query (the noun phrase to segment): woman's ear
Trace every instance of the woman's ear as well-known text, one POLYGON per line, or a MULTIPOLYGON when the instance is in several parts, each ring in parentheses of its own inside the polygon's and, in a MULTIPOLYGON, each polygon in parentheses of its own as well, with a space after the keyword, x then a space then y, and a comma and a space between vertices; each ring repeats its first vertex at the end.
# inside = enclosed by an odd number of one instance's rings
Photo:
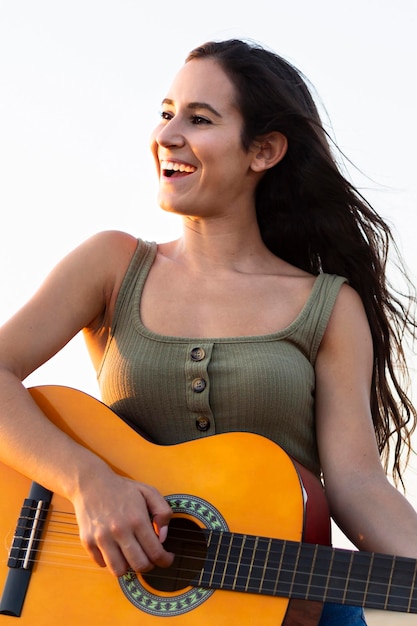
POLYGON ((288 146, 288 142, 286 136, 276 130, 255 140, 252 149, 254 157, 251 165, 251 169, 256 172, 261 172, 271 168, 283 159, 286 153, 288 146))

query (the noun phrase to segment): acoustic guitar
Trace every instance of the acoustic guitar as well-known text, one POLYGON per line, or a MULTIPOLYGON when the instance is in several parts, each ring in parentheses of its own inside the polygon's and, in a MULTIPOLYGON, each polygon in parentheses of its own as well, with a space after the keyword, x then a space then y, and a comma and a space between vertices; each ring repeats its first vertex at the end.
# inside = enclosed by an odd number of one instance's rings
POLYGON ((249 433, 228 433, 171 446, 157 446, 142 437, 99 401, 77 390, 59 386, 40 386, 29 391, 50 420, 81 444, 94 451, 120 474, 156 486, 174 509, 166 546, 177 555, 172 567, 155 569, 143 575, 130 572, 118 579, 92 562, 81 546, 72 503, 0 464, 0 626, 42 626, 98 624, 102 626, 164 625, 175 626, 252 626, 259 623, 263 626, 315 626, 319 620, 323 602, 334 602, 395 611, 417 613, 417 562, 412 559, 331 548, 328 510, 320 482, 269 439, 249 433))

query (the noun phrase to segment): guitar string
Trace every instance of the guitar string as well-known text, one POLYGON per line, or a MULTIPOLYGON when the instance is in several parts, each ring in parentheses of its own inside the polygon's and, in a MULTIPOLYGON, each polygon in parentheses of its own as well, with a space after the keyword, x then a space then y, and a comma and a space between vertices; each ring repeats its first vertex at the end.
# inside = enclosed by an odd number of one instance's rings
MULTIPOLYGON (((58 517, 62 515, 75 519, 75 512, 55 510, 49 517, 47 533, 61 535, 67 535, 80 541, 77 521, 63 521, 58 517), (75 532, 56 530, 55 527, 60 525, 74 529, 75 532)), ((186 544, 195 543, 200 545, 206 542, 203 534, 212 533, 211 529, 204 527, 203 528, 197 527, 196 529, 188 528, 181 529, 182 534, 175 536, 174 532, 170 529, 169 538, 175 541, 184 541, 184 533, 188 535, 186 544), (192 535, 196 537, 196 540, 191 539, 192 535)), ((309 545, 314 548, 315 544, 301 543, 295 541, 277 538, 271 540, 275 542, 288 545, 294 544, 294 547, 300 546, 300 549, 309 545)), ((394 557, 389 555, 378 554, 378 556, 387 560, 387 570, 391 570, 391 564, 394 557)), ((371 554, 354 550, 352 551, 336 548, 336 551, 344 552, 348 554, 352 553, 356 555, 367 555, 371 554)), ((236 538, 245 536, 241 533, 233 532, 229 531, 223 535, 236 538)), ((50 541, 50 538, 41 537, 36 540, 38 544, 45 542, 50 541)), ((13 539, 26 540, 25 536, 15 534, 13 539)), ((27 531, 27 528, 23 525, 17 525, 16 530, 27 531)), ((320 549, 332 549, 332 547, 320 544, 317 544, 320 549)), ((31 521, 31 518, 22 516, 20 519, 31 521)), ((256 551, 258 554, 262 552, 262 548, 260 545, 256 551)), ((264 537, 257 537, 259 539, 269 540, 264 537)), ((42 521, 46 521, 47 514, 42 521)), ((81 543, 79 548, 84 549, 81 543)), ((407 560, 415 562, 412 558, 407 560)), ((265 548, 265 554, 268 549, 265 548)), ((250 538, 251 534, 246 537, 250 538)))
MULTIPOLYGON (((373 591, 371 595, 373 599, 362 602, 347 598, 342 601, 340 594, 337 592, 343 592, 345 585, 345 579, 340 579, 341 583, 341 587, 334 590, 336 595, 326 595, 323 591, 323 585, 317 584, 311 585, 309 591, 308 596, 303 593, 302 598, 309 601, 330 602, 349 604, 353 603, 375 608, 387 608, 391 611, 398 611, 406 613, 413 613, 417 612, 410 607, 406 609, 404 607, 404 600, 411 604, 412 599, 407 595, 389 593, 389 605, 386 607, 387 594, 373 591), (397 597, 400 602, 396 603, 397 597)), ((73 568, 80 569, 89 573, 109 575, 106 570, 107 569, 92 565, 75 565, 41 561, 45 565, 54 565, 64 569, 73 568)), ((192 576, 185 577, 173 576, 163 576, 167 580, 174 580, 176 584, 183 583, 183 587, 174 589, 180 594, 183 593, 185 588, 192 586, 191 582, 195 577, 195 571, 191 570, 192 576)), ((162 575, 153 575, 151 572, 145 575, 149 585, 153 580, 160 580, 162 575)), ((289 588, 286 594, 284 589, 274 593, 275 597, 280 597, 289 598, 290 594, 289 588)), ((160 594, 161 599, 166 598, 163 591, 154 586, 154 595, 160 594)), ((252 589, 253 592, 263 594, 262 589, 252 589)), ((409 594, 409 588, 404 586, 404 590, 409 594)), ((276 583, 276 579, 270 579, 270 583, 276 583)), ((327 575, 322 575, 323 580, 327 578, 327 575)), ((268 579, 264 580, 263 587, 268 581, 268 579)), ((292 570, 288 570, 288 574, 292 574, 292 570)), ((278 581, 278 587, 283 584, 278 581)), ((359 592, 360 598, 364 594, 359 592)), ((291 583, 287 583, 290 589, 291 583)), ((239 587, 238 591, 244 590, 239 587)), ((173 599, 170 595, 168 599, 173 599)), ((246 591, 250 592, 251 588, 246 591)))
MULTIPOLYGON (((76 521, 63 521, 58 517, 62 514, 75 519, 75 514, 72 512, 56 510, 50 517, 47 533, 59 535, 66 535, 80 541, 78 530, 78 525, 76 521), (57 530, 52 526, 60 526, 75 528, 75 532, 57 530)), ((206 541, 203 536, 204 530, 206 534, 212 532, 209 528, 198 528, 195 529, 183 528, 180 534, 176 538, 174 533, 170 530, 169 538, 175 541, 184 541, 184 532, 188 535, 186 544, 195 543, 200 545, 206 541), (189 538, 194 535, 196 540, 189 538)), ((271 540, 279 543, 289 545, 294 544, 294 547, 310 545, 314 547, 315 544, 300 543, 283 539, 277 538, 271 540)), ((386 557, 387 561, 387 569, 391 570, 391 565, 393 557, 390 555, 382 555, 381 553, 380 557, 386 557)), ((233 538, 243 537, 242 533, 237 533, 229 532, 224 535, 233 538)), ((51 541, 50 537, 47 538, 41 537, 36 540, 38 544, 51 541)), ((13 540, 17 539, 25 541, 27 537, 15 534, 13 540)), ((27 531, 27 527, 18 525, 16 531, 20 530, 27 531)), ((331 546, 327 546, 318 544, 319 548, 325 549, 327 548, 332 549, 331 546)), ((370 554, 357 551, 352 551, 353 554, 370 554)), ((255 550, 258 554, 262 552, 262 546, 255 550)), ((350 554, 351 551, 339 550, 350 554)), ((21 517, 31 522, 30 518, 21 517)), ((79 548, 84 549, 81 543, 79 548)), ((263 536, 258 539, 266 539, 263 536)), ((408 560, 413 561, 413 559, 408 560)))
MULTIPOLYGON (((195 578, 197 573, 195 569, 187 568, 182 565, 175 568, 175 573, 171 574, 169 568, 163 570, 163 578, 170 579, 189 585, 191 580, 195 578), (181 576, 177 573, 180 572, 181 576)), ((280 568, 269 565, 269 570, 275 572, 278 576, 270 578, 266 577, 263 578, 251 576, 250 578, 255 583, 259 582, 263 579, 263 586, 267 586, 268 583, 276 583, 278 578, 278 584, 291 586, 291 581, 279 581, 280 574, 294 574, 293 569, 280 568)), ((65 562, 42 559, 42 565, 80 569, 84 570, 104 571, 102 568, 97 570, 97 566, 77 563, 77 564, 65 562)), ((230 559, 226 561, 219 559, 210 560, 204 559, 204 563, 213 563, 216 565, 233 567, 238 566, 237 569, 250 565, 252 561, 244 559, 237 561, 230 559)), ((69 555, 65 552, 55 552, 51 550, 46 551, 48 556, 62 556, 66 558, 74 558, 86 561, 90 561, 90 557, 86 554, 82 554, 82 546, 80 546, 81 554, 73 554, 69 555)), ((319 595, 315 598, 323 600, 323 586, 319 584, 311 584, 309 587, 310 590, 315 588, 319 590, 319 595)), ((333 581, 340 581, 342 587, 333 590, 344 591, 346 582, 345 578, 333 576, 333 581)), ((161 579, 161 573, 157 574, 149 573, 145 574, 146 578, 150 578, 161 579)), ((202 562, 202 558, 188 555, 185 558, 190 561, 202 562)), ((316 573, 315 576, 320 579, 327 580, 327 574, 316 573)), ((372 596, 379 596, 385 598, 387 594, 383 593, 372 592, 372 596)), ((358 582, 363 584, 363 580, 359 579, 351 578, 351 582, 358 582)), ((375 585, 388 586, 384 583, 380 583, 376 582, 375 585)), ((314 599, 311 595, 310 591, 307 599, 314 599)), ((408 585, 401 588, 408 590, 408 585)), ((303 574, 302 567, 298 573, 303 574)), ((396 585, 399 590, 401 586, 396 585)))
MULTIPOLYGON (((196 558, 190 553, 184 557, 190 561, 194 560, 200 563, 209 564, 230 566, 232 568, 237 566, 237 569, 253 565, 253 558, 244 557, 234 562, 232 558, 226 561, 219 559, 210 560, 200 554, 196 558)), ((47 530, 52 534, 57 535, 58 539, 51 540, 50 537, 38 540, 38 543, 54 543, 74 547, 74 542, 70 541, 63 542, 58 538, 63 535, 71 537, 75 540, 79 540, 78 533, 70 533, 57 530, 47 530)), ((175 580, 190 584, 190 579, 196 578, 196 569, 178 568, 174 571, 178 572, 173 576, 175 580), (183 576, 178 576, 179 571, 183 576), (188 572, 188 576, 184 575, 188 572)), ((277 568, 272 566, 268 566, 270 571, 276 572, 277 577, 271 578, 263 578, 263 586, 276 582, 279 576, 286 573, 293 574, 293 569, 277 568)), ((42 560, 42 564, 72 567, 98 571, 102 571, 102 567, 98 570, 95 565, 87 566, 83 564, 72 564, 42 560)), ((318 584, 311 584, 308 598, 313 600, 316 596, 318 599, 323 600, 323 587, 318 584), (315 588, 320 590, 319 595, 315 596, 310 591, 315 588)), ((90 557, 85 552, 81 542, 79 546, 81 555, 72 553, 70 556, 82 560, 89 561, 90 557)), ((197 544, 201 545, 201 530, 186 529, 185 532, 190 536, 194 535, 198 536, 197 544)), ((55 519, 51 516, 50 523, 52 522, 59 526, 60 522, 67 526, 71 526, 78 529, 76 522, 61 522, 55 519)), ((48 549, 48 556, 63 556, 68 558, 68 553, 64 552, 55 552, 48 549)), ((313 574, 315 578, 326 580, 328 575, 317 572, 313 574)), ((344 591, 346 584, 345 578, 332 576, 334 581, 340 580, 344 591)), ((147 579, 155 578, 160 579, 162 575, 158 574, 154 575, 151 572, 146 575, 147 579)), ((55 511, 54 514, 61 514, 74 517, 74 513, 62 511, 61 512, 55 511)), ((387 587, 387 583, 375 581, 373 587, 378 586, 387 587)), ((372 596, 380 596, 385 598, 387 594, 372 591, 372 596)), ((290 543, 285 540, 276 540, 283 545, 283 549, 290 543)), ((409 590, 408 586, 395 585, 397 589, 401 589, 409 590)), ((364 583, 362 579, 351 578, 351 582, 355 582, 364 583)), ((298 574, 310 573, 308 569, 305 573, 300 566, 298 570, 298 574)), ((255 583, 262 580, 252 576, 249 578, 255 583)), ((177 539, 184 541, 184 529, 181 534, 177 539)), ((258 549, 257 554, 258 559, 262 554, 262 549, 258 549)), ((37 548, 31 552, 40 552, 43 548, 37 548)), ((187 544, 193 543, 193 539, 187 539, 187 544)), ((291 586, 291 582, 286 580, 285 584, 291 586)), ((169 568, 163 572, 169 575, 169 568)), ((231 538, 237 534, 230 533, 231 538)), ((171 539, 175 540, 175 536, 171 535, 171 539)), ((282 585, 285 581, 277 582, 282 585)), ((388 557, 391 562, 393 557, 388 557)), ((294 585, 297 586, 297 580, 294 585)), ((391 570, 391 566, 387 569, 391 570)), ((253 586, 250 581, 250 586, 253 586)), ((267 551, 265 550, 265 556, 267 551)))
MULTIPOLYGON (((324 586, 318 583, 310 585, 308 595, 302 593, 302 598, 310 601, 333 602, 346 604, 350 604, 354 603, 354 599, 344 598, 342 603, 342 598, 340 594, 344 591, 346 582, 344 578, 339 578, 341 586, 330 590, 333 594, 323 592, 324 586)), ((284 584, 288 586, 287 590, 283 588, 283 583, 278 580, 278 589, 275 594, 268 594, 261 589, 269 582, 276 584, 277 580, 273 579, 264 578, 262 588, 251 583, 249 587, 246 591, 279 597, 291 597, 290 589, 298 584, 288 581, 284 584)), ((108 576, 106 569, 98 566, 63 563, 42 560, 42 564, 67 569, 77 569, 93 573, 103 573, 108 576)), ((196 577, 195 570, 189 570, 190 576, 168 575, 164 574, 163 578, 167 581, 171 580, 178 584, 183 584, 183 587, 175 589, 179 594, 183 592, 185 588, 192 586, 191 583, 196 577)), ((417 612, 417 610, 404 611, 404 600, 410 601, 409 596, 399 593, 393 594, 388 594, 389 600, 389 609, 393 611, 398 610, 405 612, 417 612), (395 603, 398 598, 398 604, 395 603)), ((382 608, 383 604, 382 600, 386 601, 387 597, 387 593, 378 593, 378 591, 373 591, 369 594, 372 598, 359 603, 369 607, 371 601, 377 605, 372 608, 382 608)), ((144 576, 150 585, 152 580, 161 581, 161 575, 148 573, 144 576)), ((158 590, 157 585, 154 589, 154 593, 159 594, 162 599, 164 596, 163 590, 158 590)), ((279 570, 279 574, 284 573, 293 574, 292 570, 284 570, 279 570)), ((327 575, 323 574, 320 576, 325 582, 327 579, 327 575)), ((243 585, 239 586, 236 591, 243 591, 243 585)), ((405 586, 402 588, 409 594, 409 588, 405 586)), ((360 590, 358 593, 361 599, 364 595, 360 590)), ((181 571, 187 571, 184 567, 181 571)), ((261 578, 255 580, 257 583, 261 578)), ((396 587, 401 591, 401 587, 396 587)), ((224 586, 223 589, 229 589, 224 586)), ((223 588, 218 585, 219 589, 223 588)), ((90 558, 86 555, 86 559, 90 558)), ((352 582, 356 582, 353 578, 352 582)))

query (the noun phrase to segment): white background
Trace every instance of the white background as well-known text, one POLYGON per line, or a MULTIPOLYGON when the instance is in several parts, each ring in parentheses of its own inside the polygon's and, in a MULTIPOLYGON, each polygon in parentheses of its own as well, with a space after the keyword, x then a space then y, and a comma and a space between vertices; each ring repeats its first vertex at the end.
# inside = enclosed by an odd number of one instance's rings
MULTIPOLYGON (((157 208, 154 166, 148 147, 149 134, 158 121, 159 105, 173 76, 192 47, 211 39, 242 37, 257 40, 286 57, 308 76, 325 106, 337 143, 356 167, 349 167, 349 175, 382 215, 391 223, 413 278, 417 273, 416 219, 417 199, 416 155, 417 133, 416 63, 417 57, 417 6, 414 0, 352 0, 343 3, 335 0, 259 0, 247 3, 219 0, 204 2, 143 2, 139 0, 0 0, 0 323, 6 319, 30 296, 57 260, 91 234, 107 228, 125 230, 143 238, 161 241, 177 237, 181 223, 157 208)), ((28 379, 27 384, 57 383, 73 386, 98 396, 94 373, 79 336, 62 353, 28 379)), ((417 503, 417 481, 412 466, 407 474, 408 498, 417 503)), ((410 354, 410 364, 414 372, 414 358, 410 354)), ((396 614, 391 623, 399 623, 396 614)))

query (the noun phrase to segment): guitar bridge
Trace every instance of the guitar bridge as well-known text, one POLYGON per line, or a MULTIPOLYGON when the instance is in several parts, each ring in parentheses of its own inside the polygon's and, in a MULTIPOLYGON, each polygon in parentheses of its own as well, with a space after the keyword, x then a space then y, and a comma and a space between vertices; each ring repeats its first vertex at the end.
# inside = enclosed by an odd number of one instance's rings
POLYGON ((30 579, 32 567, 35 561, 38 548, 52 496, 52 492, 33 482, 29 495, 24 501, 17 524, 14 537, 7 564, 9 569, 0 603, 0 614, 8 615, 16 617, 20 616, 30 579))

